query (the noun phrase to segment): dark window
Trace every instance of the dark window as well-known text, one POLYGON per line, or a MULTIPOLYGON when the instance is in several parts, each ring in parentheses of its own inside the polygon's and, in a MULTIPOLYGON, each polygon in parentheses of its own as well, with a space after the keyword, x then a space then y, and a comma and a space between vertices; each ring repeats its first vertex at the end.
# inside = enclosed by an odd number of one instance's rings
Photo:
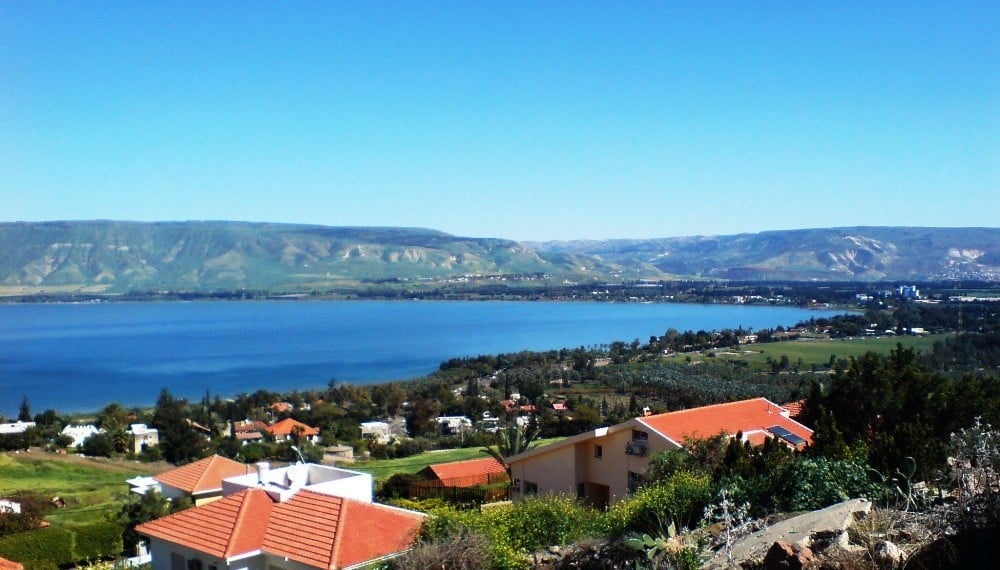
POLYGON ((580 498, 585 498, 586 494, 586 490, 585 483, 579 483, 577 486, 577 497, 580 498))
POLYGON ((594 454, 595 458, 600 459, 602 459, 603 455, 603 446, 601 445, 595 445, 594 454))
POLYGON ((638 490, 641 485, 643 481, 643 477, 641 474, 630 471, 628 473, 628 493, 634 493, 638 490))
POLYGON ((197 559, 189 559, 187 562, 187 570, 202 570, 203 566, 201 560, 197 559))
POLYGON ((184 557, 182 555, 175 553, 171 553, 170 560, 170 566, 171 570, 186 570, 185 561, 184 557))
POLYGON ((636 442, 648 442, 648 433, 644 431, 638 430, 632 430, 632 440, 636 442))
POLYGON ((524 495, 538 495, 538 487, 536 483, 525 481, 524 484, 524 495))

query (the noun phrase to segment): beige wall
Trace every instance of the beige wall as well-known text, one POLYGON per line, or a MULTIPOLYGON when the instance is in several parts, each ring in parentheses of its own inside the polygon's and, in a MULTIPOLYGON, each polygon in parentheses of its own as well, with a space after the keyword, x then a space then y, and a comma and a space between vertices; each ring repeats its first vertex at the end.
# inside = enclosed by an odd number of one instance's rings
POLYGON ((524 498, 527 482, 538 484, 538 495, 556 493, 577 497, 577 485, 584 482, 589 490, 594 485, 607 486, 610 504, 628 496, 628 471, 645 475, 651 458, 661 451, 678 447, 643 426, 633 426, 649 433, 648 452, 645 456, 626 453, 626 449, 631 441, 633 425, 602 436, 586 439, 577 443, 555 447, 551 451, 514 462, 511 466, 512 477, 520 481, 520 493, 515 486, 514 499, 524 498), (602 458, 595 457, 595 449, 599 444, 602 448, 602 458))

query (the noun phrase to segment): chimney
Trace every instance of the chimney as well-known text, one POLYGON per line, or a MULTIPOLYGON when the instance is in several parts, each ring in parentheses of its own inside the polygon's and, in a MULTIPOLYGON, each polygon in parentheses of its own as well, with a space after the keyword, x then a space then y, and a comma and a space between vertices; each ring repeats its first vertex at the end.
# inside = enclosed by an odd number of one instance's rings
POLYGON ((265 486, 268 482, 269 467, 270 467, 268 462, 261 461, 257 463, 258 482, 260 486, 265 486))

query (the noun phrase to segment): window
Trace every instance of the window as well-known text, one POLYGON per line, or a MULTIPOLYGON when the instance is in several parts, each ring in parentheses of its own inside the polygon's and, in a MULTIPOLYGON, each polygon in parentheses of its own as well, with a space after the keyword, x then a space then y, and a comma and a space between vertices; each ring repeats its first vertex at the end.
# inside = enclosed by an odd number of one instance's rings
POLYGON ((585 483, 579 483, 577 486, 577 499, 581 499, 586 497, 586 487, 585 483))
POLYGON ((525 481, 524 484, 524 495, 538 495, 538 487, 536 483, 525 481))
POLYGON ((186 570, 185 560, 183 556, 179 554, 175 553, 171 553, 170 558, 170 570, 186 570))
POLYGON ((648 442, 648 433, 644 431, 638 430, 632 430, 632 440, 635 442, 640 442, 644 443, 648 442))
POLYGON ((634 493, 638 490, 641 485, 643 481, 643 476, 640 474, 635 472, 629 471, 628 474, 628 493, 634 493))
POLYGON ((512 488, 514 492, 520 493, 521 491, 521 480, 517 478, 514 478, 512 484, 512 488))
POLYGON ((187 570, 202 570, 203 566, 202 561, 198 559, 189 559, 187 562, 187 570))
POLYGON ((594 457, 598 459, 602 459, 603 455, 603 446, 601 445, 595 445, 594 452, 594 457))

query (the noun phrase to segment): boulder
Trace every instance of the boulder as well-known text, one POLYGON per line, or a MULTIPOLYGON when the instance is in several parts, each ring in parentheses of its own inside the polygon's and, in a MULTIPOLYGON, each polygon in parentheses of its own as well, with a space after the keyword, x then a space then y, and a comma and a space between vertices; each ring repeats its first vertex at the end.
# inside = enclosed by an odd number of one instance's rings
POLYGON ((802 545, 780 541, 776 541, 770 548, 764 558, 762 565, 765 570, 800 570, 807 567, 816 560, 811 549, 802 545))

